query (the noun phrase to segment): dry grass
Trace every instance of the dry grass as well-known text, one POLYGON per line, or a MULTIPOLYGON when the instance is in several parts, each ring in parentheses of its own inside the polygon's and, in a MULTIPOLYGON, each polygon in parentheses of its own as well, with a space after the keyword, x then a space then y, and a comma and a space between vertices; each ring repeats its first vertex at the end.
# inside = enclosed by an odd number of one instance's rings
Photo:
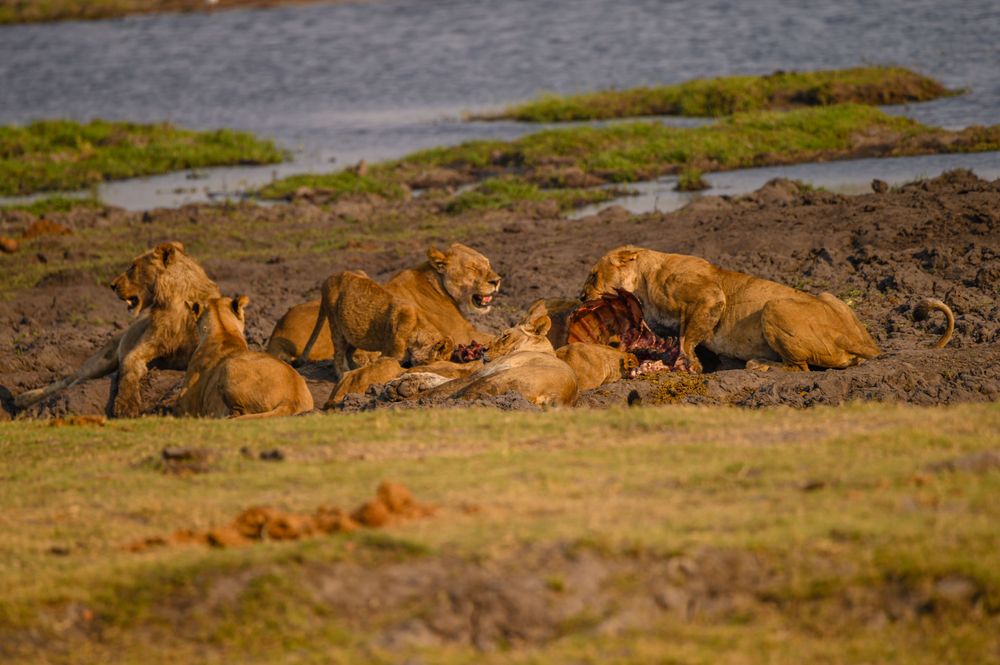
MULTIPOLYGON (((666 622, 660 629, 619 636, 603 634, 581 619, 558 640, 492 654, 487 662, 546 662, 575 658, 596 662, 610 648, 622 662, 768 662, 793 660, 907 662, 968 661, 998 648, 1000 472, 988 465, 955 471, 934 471, 933 464, 1000 447, 1000 409, 995 405, 925 408, 871 405, 806 411, 669 408, 533 414, 466 410, 314 416, 257 423, 161 420, 115 421, 104 427, 51 427, 42 422, 0 425, 0 524, 0 644, 5 660, 76 662, 211 662, 394 662, 407 654, 371 647, 371 630, 321 604, 308 590, 307 571, 347 560, 374 571, 390 561, 445 555, 475 562, 506 561, 526 545, 585 543, 613 559, 641 551, 657 556, 709 547, 756 553, 787 574, 787 581, 764 601, 767 609, 737 621, 666 622), (248 505, 267 504, 304 512, 326 502, 348 507, 368 496, 382 477, 404 481, 418 498, 443 507, 437 517, 390 528, 380 537, 370 532, 229 550, 178 548, 129 554, 121 546, 142 537, 222 525, 248 505), (898 584, 917 589, 949 576, 971 581, 977 590, 975 605, 963 612, 890 622, 883 633, 853 622, 851 612, 839 610, 850 589, 898 584), (164 474, 153 461, 165 445, 206 446, 218 455, 214 471, 185 477, 164 474), (211 582, 254 572, 268 580, 222 600, 205 597, 211 582), (101 636, 78 627, 59 629, 57 617, 89 611, 101 636), (262 462, 239 454, 240 447, 284 449, 285 462, 262 462), (821 622, 798 616, 807 600, 820 611, 821 622), (178 626, 163 618, 180 604, 187 608, 178 626), (837 562, 834 568, 814 566, 817 560, 837 562)), ((456 662, 481 657, 460 644, 413 651, 426 662, 456 662)))

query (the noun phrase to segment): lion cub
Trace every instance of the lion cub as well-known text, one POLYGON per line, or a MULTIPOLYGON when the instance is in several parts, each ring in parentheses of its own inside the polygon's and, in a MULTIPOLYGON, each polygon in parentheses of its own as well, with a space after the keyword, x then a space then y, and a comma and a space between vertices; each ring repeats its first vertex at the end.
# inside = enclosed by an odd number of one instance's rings
POLYGON ((199 341, 189 363, 181 393, 175 406, 175 415, 182 416, 257 418, 298 414, 313 410, 313 400, 303 378, 287 364, 265 353, 250 351, 244 337, 244 309, 249 300, 245 295, 232 298, 214 298, 205 303, 189 302, 188 308, 195 319, 199 341))
POLYGON ((323 284, 319 313, 310 338, 295 366, 306 363, 327 321, 334 347, 334 370, 338 379, 353 368, 351 356, 356 349, 380 352, 383 356, 398 359, 402 364, 419 365, 451 357, 454 346, 453 341, 428 322, 425 315, 409 301, 393 297, 388 291, 361 272, 347 271, 332 275, 323 284))

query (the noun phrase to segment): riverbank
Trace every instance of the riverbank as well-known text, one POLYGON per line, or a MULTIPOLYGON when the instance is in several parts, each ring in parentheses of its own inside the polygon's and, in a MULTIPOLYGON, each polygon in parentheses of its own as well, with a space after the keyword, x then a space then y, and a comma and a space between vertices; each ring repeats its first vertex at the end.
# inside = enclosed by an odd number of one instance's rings
POLYGON ((598 120, 647 116, 720 117, 748 111, 777 110, 843 104, 889 105, 928 101, 962 93, 916 72, 902 67, 871 66, 844 69, 803 72, 778 71, 766 76, 739 76, 696 79, 675 85, 642 87, 567 95, 544 95, 534 100, 510 106, 500 113, 470 114, 470 120, 512 120, 535 123, 598 120))
POLYGON ((213 131, 196 131, 178 128, 168 123, 150 124, 96 120, 86 123, 63 120, 41 120, 22 126, 0 126, 0 196, 14 196, 46 191, 64 191, 84 188, 100 182, 202 167, 244 164, 271 164, 283 161, 287 155, 270 141, 258 139, 249 133, 225 129, 213 131))
POLYGON ((174 12, 199 12, 206 13, 228 9, 249 8, 266 8, 287 5, 301 5, 321 2, 330 3, 358 2, 363 0, 48 0, 41 2, 14 0, 3 0, 0 4, 0 25, 75 20, 94 20, 116 18, 132 15, 174 12))

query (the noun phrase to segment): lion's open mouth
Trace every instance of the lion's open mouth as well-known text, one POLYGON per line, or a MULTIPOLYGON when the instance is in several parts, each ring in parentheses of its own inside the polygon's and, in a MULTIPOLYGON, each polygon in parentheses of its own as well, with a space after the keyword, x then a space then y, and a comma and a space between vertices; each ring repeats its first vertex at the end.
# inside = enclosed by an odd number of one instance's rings
POLYGON ((138 296, 131 296, 125 299, 125 301, 127 304, 128 311, 133 314, 137 312, 141 301, 138 296))
POLYGON ((492 294, 488 295, 474 294, 472 297, 472 301, 474 305, 478 308, 484 308, 490 306, 494 296, 492 294))

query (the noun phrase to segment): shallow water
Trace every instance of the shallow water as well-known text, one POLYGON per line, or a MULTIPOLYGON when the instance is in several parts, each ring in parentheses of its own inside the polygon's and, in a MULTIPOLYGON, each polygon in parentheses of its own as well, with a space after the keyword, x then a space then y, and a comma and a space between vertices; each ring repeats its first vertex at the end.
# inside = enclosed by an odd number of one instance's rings
MULTIPOLYGON (((208 15, 156 15, 97 22, 0 27, 0 123, 20 123, 44 117, 167 120, 193 128, 235 127, 271 137, 295 152, 295 164, 278 167, 279 175, 298 170, 331 170, 365 157, 369 161, 398 156, 420 148, 478 138, 512 138, 537 128, 511 123, 466 123, 456 120, 463 111, 497 107, 548 90, 565 92, 681 81, 692 77, 850 66, 865 63, 901 63, 936 77, 949 86, 969 88, 968 95, 893 110, 929 123, 953 128, 1000 121, 1000 8, 990 0, 808 3, 714 1, 570 0, 390 1, 229 11, 208 15)), ((174 204, 248 184, 266 183, 275 167, 211 170, 209 180, 191 182, 176 176, 104 188, 103 197, 129 207, 174 204)))

